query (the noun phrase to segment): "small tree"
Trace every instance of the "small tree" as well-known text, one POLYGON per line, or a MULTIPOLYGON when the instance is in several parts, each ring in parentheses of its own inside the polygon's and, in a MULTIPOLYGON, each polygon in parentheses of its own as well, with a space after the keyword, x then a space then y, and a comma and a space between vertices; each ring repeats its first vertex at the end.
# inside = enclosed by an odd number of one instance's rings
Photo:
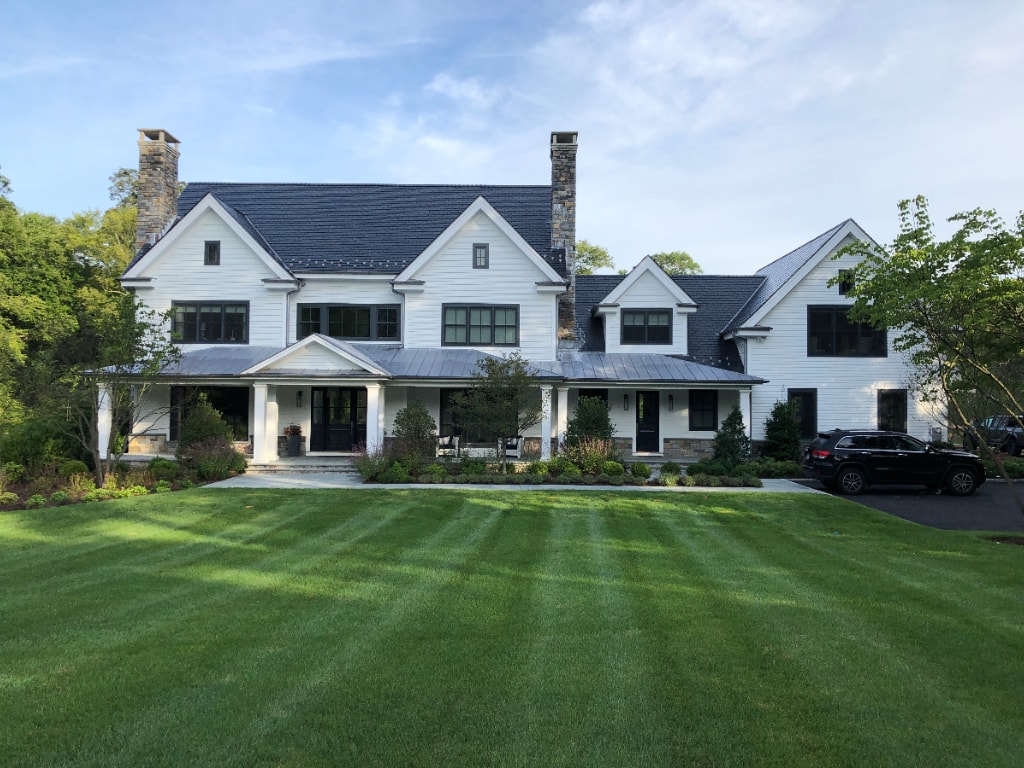
POLYGON ((748 461, 750 457, 750 440, 745 431, 742 414, 739 408, 734 406, 728 417, 724 420, 715 437, 713 451, 713 459, 727 466, 730 470, 735 467, 748 461))
POLYGON ((497 441, 497 453, 503 474, 507 467, 505 446, 510 439, 515 438, 540 422, 543 412, 537 388, 537 381, 530 364, 515 352, 505 357, 483 357, 477 363, 478 371, 474 373, 472 385, 468 390, 453 397, 453 409, 469 433, 493 436, 497 441))
POLYGON ((610 441, 614 433, 614 427, 611 420, 608 405, 603 399, 596 397, 581 397, 578 401, 567 426, 566 437, 566 446, 573 446, 585 439, 597 439, 610 441))
POLYGON ((200 480, 217 480, 226 478, 233 472, 244 471, 246 459, 234 448, 232 428, 222 419, 222 414, 207 401, 205 394, 201 394, 195 407, 182 422, 178 447, 176 455, 184 466, 195 473, 200 480))
POLYGON ((765 424, 765 441, 762 451, 764 456, 780 461, 800 461, 800 429, 796 402, 787 402, 777 401, 774 405, 770 415, 765 424))
POLYGON ((396 449, 399 456, 422 458, 433 454, 436 444, 436 422, 422 402, 413 400, 395 414, 393 433, 396 442, 396 449))

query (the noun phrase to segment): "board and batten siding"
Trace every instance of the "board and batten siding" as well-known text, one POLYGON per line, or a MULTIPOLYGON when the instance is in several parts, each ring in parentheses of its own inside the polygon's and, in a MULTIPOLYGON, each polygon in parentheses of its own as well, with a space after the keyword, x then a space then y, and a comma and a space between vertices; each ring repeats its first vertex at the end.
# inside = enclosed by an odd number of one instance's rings
MULTIPOLYGON (((519 353, 525 359, 539 362, 554 360, 557 340, 557 295, 538 292, 536 283, 550 279, 485 215, 481 213, 469 220, 455 236, 416 273, 416 279, 425 281, 423 292, 407 292, 405 304, 404 346, 408 348, 439 348, 442 344, 442 305, 447 304, 519 305, 519 353), (489 247, 489 268, 475 270, 472 265, 474 243, 487 243, 489 247)), ((514 351, 510 346, 480 346, 481 350, 498 354, 514 351)))
MULTIPOLYGON (((269 291, 261 280, 277 277, 259 256, 251 250, 219 216, 208 210, 196 220, 172 245, 168 250, 146 268, 144 276, 152 279, 152 288, 138 290, 139 299, 157 313, 164 313, 176 302, 209 302, 214 303, 249 302, 249 345, 284 346, 283 326, 286 302, 282 291, 269 291), (220 264, 213 266, 204 265, 205 241, 220 241, 220 264)), ((188 344, 187 349, 221 345, 188 344)))
POLYGON ((605 351, 609 353, 624 353, 687 354, 687 315, 677 312, 677 300, 658 279, 648 272, 639 276, 637 280, 625 291, 618 301, 619 309, 608 312, 605 316, 605 351), (672 343, 665 345, 643 344, 621 344, 622 309, 667 309, 672 319, 672 343))
MULTIPOLYGON (((746 342, 746 371, 769 381, 752 389, 752 435, 754 440, 763 440, 765 423, 775 402, 787 400, 789 389, 817 389, 817 430, 837 428, 878 428, 878 390, 912 389, 909 385, 911 371, 903 355, 892 350, 893 330, 889 330, 889 351, 887 357, 810 357, 807 353, 807 307, 811 305, 851 306, 853 301, 840 294, 838 285, 829 286, 828 281, 857 262, 856 257, 846 256, 838 260, 826 257, 768 313, 760 324, 773 328, 764 340, 752 339, 746 342)), ((908 398, 907 415, 907 432, 921 439, 929 439, 931 428, 944 423, 931 405, 917 401, 911 391, 908 398)))

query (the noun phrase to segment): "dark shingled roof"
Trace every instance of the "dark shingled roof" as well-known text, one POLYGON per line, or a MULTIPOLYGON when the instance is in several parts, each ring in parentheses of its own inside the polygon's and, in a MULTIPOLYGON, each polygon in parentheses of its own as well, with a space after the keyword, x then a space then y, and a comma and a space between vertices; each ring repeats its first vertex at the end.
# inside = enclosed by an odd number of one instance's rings
MULTIPOLYGON (((729 276, 685 275, 672 277, 673 281, 697 303, 697 312, 688 316, 688 359, 702 364, 742 372, 743 366, 734 342, 721 339, 721 334, 730 321, 765 281, 764 276, 729 276)), ((582 275, 576 277, 576 332, 583 351, 604 351, 605 345, 603 326, 604 320, 594 316, 593 308, 625 278, 619 275, 582 275)))
POLYGON ((747 303, 728 324, 726 330, 733 330, 739 328, 774 296, 777 291, 812 258, 819 253, 821 249, 840 229, 854 220, 848 219, 757 271, 756 275, 763 277, 764 281, 758 290, 752 295, 747 303))
POLYGON ((178 199, 178 217, 182 217, 209 193, 226 206, 230 214, 291 272, 396 274, 405 268, 478 197, 484 197, 513 228, 561 275, 565 275, 564 253, 551 249, 551 191, 550 186, 430 185, 193 183, 188 184, 178 199))

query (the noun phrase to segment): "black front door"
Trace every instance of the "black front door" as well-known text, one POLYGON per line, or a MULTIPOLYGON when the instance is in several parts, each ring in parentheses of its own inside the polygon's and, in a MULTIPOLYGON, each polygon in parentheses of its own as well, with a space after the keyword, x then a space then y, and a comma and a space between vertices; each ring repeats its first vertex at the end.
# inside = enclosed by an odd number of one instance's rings
POLYGON ((660 393, 655 391, 636 391, 636 452, 658 452, 660 448, 660 441, 659 424, 660 418, 659 411, 660 393))
POLYGON ((311 392, 312 398, 310 451, 354 451, 366 443, 366 389, 360 388, 313 387, 311 392))

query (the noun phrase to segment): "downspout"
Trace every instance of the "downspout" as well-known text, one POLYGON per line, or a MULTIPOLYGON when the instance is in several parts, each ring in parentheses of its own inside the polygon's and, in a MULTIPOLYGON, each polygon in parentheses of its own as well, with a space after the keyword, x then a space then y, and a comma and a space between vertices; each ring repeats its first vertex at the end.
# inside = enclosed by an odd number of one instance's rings
POLYGON ((286 292, 284 295, 284 310, 283 327, 284 331, 283 346, 287 348, 288 344, 289 325, 288 322, 289 297, 294 294, 299 292, 304 285, 304 281, 300 279, 297 279, 295 288, 286 292))

